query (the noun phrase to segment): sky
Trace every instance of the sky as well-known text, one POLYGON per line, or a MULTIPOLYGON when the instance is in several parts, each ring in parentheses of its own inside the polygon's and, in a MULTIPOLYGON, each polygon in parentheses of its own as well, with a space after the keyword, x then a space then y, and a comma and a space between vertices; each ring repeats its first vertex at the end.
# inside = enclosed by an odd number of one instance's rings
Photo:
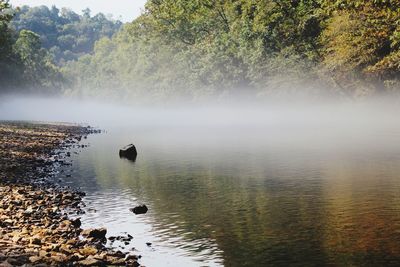
POLYGON ((50 7, 54 5, 59 8, 63 7, 67 7, 80 14, 82 10, 88 7, 92 10, 92 14, 95 14, 101 12, 105 14, 112 14, 115 19, 120 19, 125 22, 131 21, 139 15, 143 9, 146 0, 81 0, 10 0, 10 3, 14 6, 28 5, 31 6, 45 5, 50 7))

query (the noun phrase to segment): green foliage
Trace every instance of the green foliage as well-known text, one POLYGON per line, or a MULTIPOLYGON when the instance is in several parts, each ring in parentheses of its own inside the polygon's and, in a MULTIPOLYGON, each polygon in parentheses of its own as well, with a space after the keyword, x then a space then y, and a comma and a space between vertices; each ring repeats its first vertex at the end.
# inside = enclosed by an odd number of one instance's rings
POLYGON ((8 58, 11 53, 12 48, 11 41, 11 32, 8 28, 8 24, 11 19, 12 19, 12 15, 11 14, 6 11, 8 11, 10 7, 7 1, 0 0, 0 60, 4 61, 8 58))
POLYGON ((357 94, 366 94, 387 89, 385 79, 397 79, 398 74, 393 71, 395 66, 391 63, 397 56, 399 47, 398 42, 398 26, 400 22, 400 3, 397 1, 382 0, 368 1, 364 1, 336 1, 334 5, 329 1, 325 1, 324 10, 329 16, 326 22, 326 26, 321 39, 323 46, 324 58, 322 62, 325 67, 333 73, 337 80, 341 80, 347 91, 357 94))
POLYGON ((12 48, 13 42, 12 37, 12 33, 8 27, 8 24, 12 17, 12 15, 8 12, 10 7, 7 1, 0 0, 0 84, 0 88, 3 90, 13 85, 14 81, 11 77, 13 78, 16 67, 15 63, 15 59, 12 48))
POLYGON ((95 41, 104 36, 110 37, 121 27, 121 22, 106 18, 102 13, 91 17, 90 10, 85 10, 82 17, 68 9, 59 10, 54 6, 50 9, 44 6, 34 7, 24 6, 13 10, 7 1, 0 1, 0 93, 12 91, 16 93, 61 93, 63 87, 68 84, 57 65, 62 65, 66 62, 73 60, 92 52, 95 41))
MULTIPOLYGON (((263 95, 271 92, 312 90, 316 93, 336 93, 351 97, 389 90, 397 91, 400 84, 400 2, 392 0, 224 0, 148 0, 143 14, 135 20, 121 27, 121 23, 108 18, 101 14, 92 17, 89 9, 79 15, 67 9, 41 7, 31 8, 23 6, 11 22, 18 33, 25 29, 37 33, 43 45, 49 52, 44 51, 39 45, 38 36, 27 32, 20 34, 17 43, 8 27, 9 15, 1 18, 6 21, 0 35, 2 62, 13 61, 16 69, 23 68, 24 78, 36 84, 46 84, 46 79, 54 81, 58 69, 51 63, 50 54, 62 69, 62 74, 69 82, 68 93, 80 95, 135 98, 146 95, 151 99, 168 98, 178 95, 187 99, 194 99, 205 96, 222 97, 239 92, 252 95, 263 95), (36 76, 41 69, 48 74, 36 76)), ((3 63, 2 72, 11 66, 3 63)))
POLYGON ((13 15, 11 8, 6 1, 0 1, 0 89, 0 93, 12 91, 16 93, 37 92, 55 93, 60 91, 63 80, 58 69, 52 64, 52 58, 46 50, 41 45, 40 36, 31 31, 25 30, 20 31, 17 35, 9 26, 11 20, 13 15))
MULTIPOLYGON (((77 62, 71 62, 64 70, 67 76, 75 80, 76 88, 93 88, 84 92, 115 92, 109 88, 123 88, 124 92, 132 95, 144 93, 154 96, 168 97, 177 94, 190 98, 201 97, 205 95, 224 96, 241 91, 251 94, 262 91, 266 88, 281 88, 297 80, 317 76, 310 71, 318 64, 319 35, 322 29, 318 11, 319 5, 316 1, 253 1, 245 0, 237 1, 207 0, 203 1, 151 0, 146 3, 144 14, 126 27, 115 36, 99 42, 96 46, 93 55, 82 58, 77 62), (290 77, 290 80, 283 79, 283 76, 290 77)), ((77 89, 75 93, 83 90, 77 89)))
POLYGON ((38 88, 50 90, 57 88, 58 83, 61 82, 57 68, 53 65, 51 56, 49 54, 41 45, 40 36, 33 32, 26 30, 22 30, 19 35, 14 45, 14 51, 18 56, 23 66, 23 73, 21 78, 32 88, 38 88))
POLYGON ((66 61, 75 60, 81 56, 90 53, 93 49, 95 42, 103 37, 110 37, 121 28, 122 23, 106 17, 104 14, 100 13, 94 16, 90 16, 90 9, 83 10, 83 15, 79 15, 69 9, 63 8, 60 10, 54 6, 51 8, 44 6, 34 7, 22 6, 16 13, 11 26, 18 32, 22 30, 29 30, 39 34, 43 47, 49 50, 53 54, 55 61, 58 65, 63 65, 66 61))

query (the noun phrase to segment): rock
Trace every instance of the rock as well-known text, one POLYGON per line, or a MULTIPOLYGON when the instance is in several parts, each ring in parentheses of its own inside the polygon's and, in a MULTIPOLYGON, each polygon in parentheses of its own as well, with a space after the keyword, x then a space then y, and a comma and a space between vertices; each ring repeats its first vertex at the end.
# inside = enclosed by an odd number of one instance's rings
POLYGON ((128 261, 126 264, 126 266, 139 267, 140 265, 137 261, 131 260, 133 261, 128 261))
POLYGON ((5 261, 0 263, 0 267, 12 267, 14 266, 9 263, 10 262, 5 261))
POLYGON ((111 252, 107 253, 107 256, 109 256, 117 258, 124 258, 126 256, 123 252, 119 251, 114 251, 116 252, 111 252))
POLYGON ((98 229, 89 229, 82 231, 82 236, 89 238, 97 239, 105 239, 106 233, 107 233, 107 229, 105 228, 100 228, 98 229))
POLYGON ((96 266, 103 265, 100 261, 90 256, 91 257, 89 257, 84 260, 78 261, 79 265, 84 266, 96 266))
POLYGON ((132 260, 133 260, 137 261, 138 259, 139 258, 135 255, 128 255, 126 258, 127 261, 132 260))
POLYGON ((59 251, 66 254, 71 254, 73 253, 72 246, 70 245, 64 244, 63 243, 60 247, 59 251))
POLYGON ((82 255, 78 253, 75 253, 70 257, 71 261, 80 261, 86 258, 82 255))
POLYGON ((57 263, 62 263, 67 262, 68 257, 65 255, 61 253, 53 253, 51 256, 51 260, 57 263))
POLYGON ((41 243, 42 243, 40 239, 36 237, 33 237, 31 240, 31 244, 37 245, 41 245, 41 243))
POLYGON ((29 258, 28 258, 25 256, 19 256, 15 257, 11 257, 6 261, 13 266, 20 266, 26 264, 28 261, 29 263, 29 258))
MULTIPOLYGON (((67 187, 62 187, 50 181, 48 177, 54 177, 62 164, 71 164, 65 159, 73 154, 64 151, 69 147, 77 147, 75 140, 79 140, 82 133, 87 133, 81 127, 47 126, 33 126, 15 131, 12 126, 7 126, 0 122, 0 174, 2 182, 0 186, 0 266, 104 266, 108 264, 123 266, 136 266, 137 262, 134 258, 127 258, 128 254, 116 250, 116 248, 106 247, 106 236, 107 230, 104 228, 82 231, 80 218, 73 219, 69 217, 85 212, 80 208, 84 206, 82 199, 85 193, 73 191, 67 187)), ((133 237, 113 238, 122 242, 130 241, 133 237)), ((69 175, 69 171, 65 169, 64 175, 69 175)))
POLYGON ((137 152, 136 147, 132 144, 131 144, 127 146, 121 149, 120 148, 119 155, 122 158, 127 158, 127 159, 135 161, 137 157, 137 152))
POLYGON ((80 248, 79 253, 85 256, 94 255, 99 252, 98 251, 96 248, 92 247, 85 247, 81 249, 80 248))
POLYGON ((78 218, 74 220, 71 220, 72 225, 76 228, 78 228, 82 225, 81 224, 80 218, 78 218))
POLYGON ((136 214, 143 214, 147 213, 148 209, 146 205, 142 205, 138 206, 132 209, 130 209, 130 211, 136 214))
POLYGON ((25 214, 28 215, 33 213, 33 209, 32 206, 31 206, 27 207, 27 209, 25 210, 25 214))
POLYGON ((39 257, 43 257, 41 258, 46 257, 50 257, 51 255, 51 254, 44 250, 40 250, 39 253, 39 257))
POLYGON ((41 258, 37 256, 31 256, 29 259, 30 262, 32 263, 36 263, 42 260, 41 259, 41 258))
POLYGON ((106 252, 102 252, 102 253, 94 255, 93 257, 98 260, 100 260, 104 262, 107 260, 107 254, 106 252))
POLYGON ((125 265, 125 260, 124 258, 112 257, 107 257, 107 262, 111 265, 119 266, 124 265, 125 265))

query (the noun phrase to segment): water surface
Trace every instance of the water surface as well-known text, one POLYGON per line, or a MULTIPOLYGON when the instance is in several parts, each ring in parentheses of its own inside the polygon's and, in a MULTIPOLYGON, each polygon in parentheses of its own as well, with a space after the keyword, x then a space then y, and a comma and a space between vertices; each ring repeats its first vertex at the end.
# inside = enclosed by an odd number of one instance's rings
POLYGON ((72 180, 65 181, 87 191, 87 213, 83 217, 84 227, 107 227, 112 235, 129 233, 135 236, 131 246, 121 246, 129 250, 134 246, 138 254, 143 255, 142 264, 149 266, 240 266, 295 265, 310 266, 333 265, 397 265, 400 261, 400 158, 399 131, 392 129, 375 130, 360 136, 351 129, 336 131, 331 128, 304 132, 295 129, 282 127, 274 128, 236 127, 152 126, 135 127, 133 123, 108 128, 106 133, 89 136, 90 147, 74 157, 72 180), (132 142, 136 144, 139 154, 136 162, 120 159, 117 152, 119 148, 132 142), (134 216, 128 209, 142 203, 149 207, 149 212, 145 215, 134 216))
POLYGON ((105 129, 104 133, 90 136, 82 142, 91 144, 72 157, 72 168, 59 175, 63 183, 87 191, 85 213, 83 217, 83 227, 107 227, 109 236, 130 233, 134 238, 130 245, 113 244, 122 250, 133 250, 143 256, 141 263, 148 266, 398 266, 400 262, 400 127, 397 116, 399 110, 398 105, 374 105, 353 103, 342 105, 318 106, 262 107, 232 108, 136 109, 103 105, 63 105, 53 101, 36 101, 30 102, 12 102, 0 106, 0 118, 84 122, 105 129), (135 163, 118 157, 118 149, 133 142, 137 147, 139 155, 135 163), (144 215, 135 215, 128 210, 139 204, 146 204, 150 211, 144 215))

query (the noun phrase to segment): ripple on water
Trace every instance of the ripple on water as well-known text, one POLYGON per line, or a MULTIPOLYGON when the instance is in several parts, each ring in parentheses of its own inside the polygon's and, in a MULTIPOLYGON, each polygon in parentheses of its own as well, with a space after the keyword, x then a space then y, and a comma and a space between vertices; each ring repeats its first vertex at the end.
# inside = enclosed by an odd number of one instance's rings
POLYGON ((128 245, 116 242, 112 245, 122 250, 127 251, 134 249, 143 257, 145 265, 164 266, 177 266, 177 264, 184 264, 179 266, 198 266, 202 264, 205 266, 219 266, 223 263, 221 258, 222 252, 214 245, 212 240, 206 239, 199 240, 193 239, 189 241, 185 238, 190 236, 190 232, 186 232, 181 229, 179 218, 179 214, 165 214, 176 221, 172 223, 159 222, 151 216, 151 209, 145 216, 141 215, 137 216, 130 212, 128 208, 137 204, 136 200, 132 195, 131 190, 109 190, 92 194, 88 194, 84 200, 87 212, 82 216, 83 227, 107 227, 108 231, 108 236, 122 235, 128 233, 135 237, 130 245, 128 245), (146 243, 153 243, 150 247, 146 243), (210 255, 216 255, 211 258, 210 255))
POLYGON ((309 142, 296 145, 297 140, 268 140, 262 144, 249 139, 234 146, 224 145, 223 137, 210 145, 200 139, 198 145, 176 146, 164 137, 165 131, 153 132, 151 138, 145 133, 139 131, 135 131, 135 140, 139 145, 140 155, 135 163, 120 159, 110 152, 133 139, 130 135, 102 135, 89 137, 93 145, 75 158, 73 183, 89 193, 85 199, 87 212, 83 219, 84 227, 107 227, 110 235, 119 235, 126 232, 135 237, 131 245, 117 244, 121 249, 128 250, 135 246, 137 253, 143 255, 143 264, 150 266, 235 266, 302 265, 313 266, 334 265, 338 266, 347 265, 364 266, 371 258, 378 266, 388 262, 400 262, 400 214, 400 181, 397 176, 400 171, 400 142, 394 139, 390 146, 368 145, 359 140, 347 141, 338 148, 319 139, 310 149, 309 142), (134 215, 128 209, 142 203, 150 208, 146 215, 134 215))

